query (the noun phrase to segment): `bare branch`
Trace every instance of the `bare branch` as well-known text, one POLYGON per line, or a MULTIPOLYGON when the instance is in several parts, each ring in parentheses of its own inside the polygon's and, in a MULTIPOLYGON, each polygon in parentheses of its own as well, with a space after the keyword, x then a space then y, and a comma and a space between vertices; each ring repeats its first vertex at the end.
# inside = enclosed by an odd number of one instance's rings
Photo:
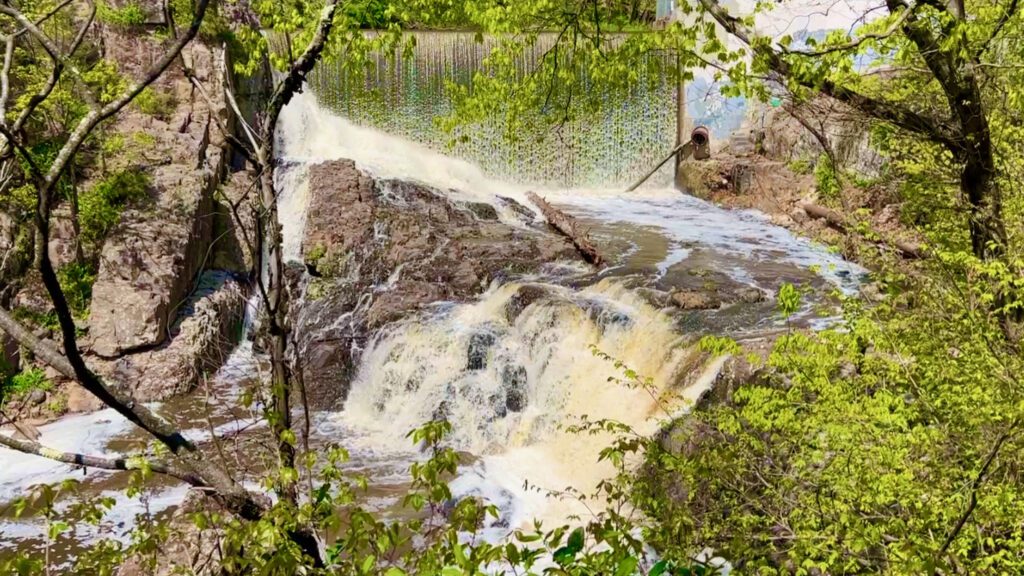
MULTIPOLYGON (((70 59, 70 54, 64 54, 59 47, 55 45, 50 38, 20 11, 5 3, 0 3, 0 13, 5 14, 13 18, 36 39, 54 62, 55 67, 61 66, 67 68, 83 86, 82 92, 85 97, 90 108, 96 108, 98 103, 85 81, 81 72, 70 59)), ((85 28, 90 26, 95 13, 95 7, 90 0, 91 11, 87 20, 85 28)))
MULTIPOLYGON (((297 92, 301 90, 307 75, 319 60, 333 26, 334 17, 339 0, 327 0, 320 16, 315 33, 301 56, 291 65, 287 74, 275 89, 268 103, 260 136, 261 142, 256 154, 259 172, 260 200, 266 213, 262 223, 268 246, 267 286, 265 290, 262 282, 258 282, 268 314, 271 364, 272 415, 271 424, 277 444, 279 458, 283 467, 295 469, 296 449, 287 437, 292 427, 290 398, 291 386, 287 361, 288 336, 284 266, 281 231, 278 215, 277 198, 273 179, 274 137, 280 113, 297 92)), ((297 502, 297 493, 294 485, 283 485, 278 488, 282 499, 293 503, 297 502)), ((262 265, 262 250, 259 250, 260 260, 262 265)), ((319 555, 310 553, 315 559, 319 555)), ((264 240, 262 233, 258 238, 264 240)))
MULTIPOLYGON (((76 0, 65 0, 59 4, 34 22, 35 26, 40 26, 63 9, 76 0)), ((21 28, 11 36, 15 37, 20 36, 29 31, 25 28, 21 28)))
MULTIPOLYGON (((130 407, 127 411, 117 410, 124 416, 148 431, 169 446, 174 446, 173 451, 188 450, 195 450, 194 445, 183 437, 167 422, 142 405, 136 403, 124 387, 116 384, 108 386, 101 383, 98 397, 116 410, 120 406, 130 407)), ((0 328, 17 341, 31 351, 34 355, 66 377, 73 379, 77 378, 76 371, 68 359, 53 342, 38 338, 34 333, 11 316, 9 312, 0 307, 0 328)))
POLYGON ((116 114, 127 105, 147 87, 163 74, 184 48, 197 34, 211 0, 198 0, 193 20, 189 27, 165 53, 160 59, 153 64, 140 80, 128 87, 120 96, 97 111, 92 111, 81 120, 54 161, 47 175, 47 184, 52 187, 57 181, 73 155, 77 152, 87 137, 98 124, 116 114))
MULTIPOLYGON (((217 114, 211 114, 210 116, 227 142, 236 150, 248 161, 255 164, 254 148, 251 149, 234 134, 227 127, 217 114)), ((187 66, 184 68, 186 77, 212 109, 214 108, 214 103, 202 84, 191 69, 187 66)), ((255 147, 255 141, 252 145, 255 147)))
POLYGON ((199 487, 207 487, 205 481, 197 475, 181 470, 165 462, 147 459, 144 464, 131 458, 94 456, 75 453, 62 452, 33 441, 20 439, 0 434, 0 444, 9 448, 23 453, 36 455, 56 461, 78 466, 116 471, 125 471, 141 469, 144 465, 154 472, 181 480, 191 485, 199 487))
MULTIPOLYGON (((258 150, 257 137, 255 131, 250 125, 240 110, 234 95, 233 91, 230 86, 224 85, 223 89, 230 107, 242 127, 251 146, 253 151, 258 150)), ((257 163, 253 161, 254 166, 257 163)))
POLYGON ((0 124, 6 125, 6 113, 10 92, 10 73, 13 57, 15 41, 14 35, 5 38, 5 51, 2 71, 0 71, 0 124))
POLYGON ((982 44, 976 53, 974 60, 980 60, 992 43, 998 36, 1009 20, 1016 14, 1019 7, 1019 0, 1012 0, 997 22, 988 38, 982 44))
POLYGON ((947 537, 938 553, 939 558, 944 556, 961 531, 977 505, 977 493, 984 481, 993 462, 1006 442, 1015 434, 1020 421, 1016 420, 1011 423, 1010 427, 999 436, 986 458, 981 468, 971 483, 969 500, 968 505, 959 518, 956 524, 947 537))
MULTIPOLYGON (((730 34, 744 42, 757 54, 764 57, 770 69, 782 76, 796 81, 806 88, 819 91, 871 116, 917 134, 951 149, 957 149, 959 131, 949 127, 945 122, 922 115, 900 104, 876 99, 826 79, 817 84, 810 82, 794 73, 786 60, 766 43, 754 43, 755 33, 738 18, 731 14, 715 0, 699 0, 703 9, 707 12, 730 34)), ((892 3, 900 0, 888 0, 892 3)))
MULTIPOLYGON (((38 106, 48 98, 56 86, 63 72, 63 66, 56 65, 52 68, 50 77, 45 85, 35 94, 28 101, 11 127, 12 132, 19 133, 38 106)), ((82 44, 93 22, 95 15, 95 5, 90 1, 90 14, 78 31, 69 49, 69 55, 73 55, 82 44)))
POLYGON ((915 8, 911 7, 901 11, 900 15, 884 32, 866 34, 856 39, 852 39, 848 42, 842 44, 830 46, 819 50, 790 50, 784 46, 780 46, 781 50, 786 54, 814 57, 822 56, 841 51, 847 51, 855 49, 865 42, 871 40, 881 40, 890 37, 901 28, 915 8))

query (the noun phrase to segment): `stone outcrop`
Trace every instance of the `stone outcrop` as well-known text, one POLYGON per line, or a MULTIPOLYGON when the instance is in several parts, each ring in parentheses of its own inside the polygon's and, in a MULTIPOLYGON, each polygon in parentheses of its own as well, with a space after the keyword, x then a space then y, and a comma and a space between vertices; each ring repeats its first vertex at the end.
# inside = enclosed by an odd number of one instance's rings
POLYGON ((98 279, 94 287, 90 321, 92 352, 107 358, 158 345, 166 339, 168 329, 203 263, 212 230, 212 187, 216 184, 211 174, 183 173, 171 166, 156 171, 153 184, 158 205, 149 214, 134 210, 125 215, 123 224, 104 246, 101 256, 98 279))
POLYGON ((375 180, 346 159, 311 166, 309 177, 311 198, 302 248, 310 278, 305 282, 302 303, 294 312, 294 327, 310 402, 317 408, 335 405, 345 397, 355 355, 375 329, 438 301, 464 301, 478 294, 495 278, 536 270, 542 263, 578 257, 570 242, 544 230, 531 228, 525 219, 519 226, 500 221, 494 211, 454 200, 442 191, 407 181, 375 180))
MULTIPOLYGON (((879 176, 885 159, 870 146, 870 124, 861 116, 826 98, 822 98, 800 105, 793 111, 819 131, 827 135, 839 166, 866 177, 879 176)), ((751 113, 752 135, 759 153, 768 158, 784 162, 804 159, 814 161, 822 152, 821 145, 812 132, 784 109, 761 105, 754 108, 751 113)))
MULTIPOLYGON (((215 93, 212 105, 195 93, 179 67, 172 67, 151 89, 163 105, 156 113, 130 108, 110 128, 137 148, 118 155, 106 169, 141 168, 148 175, 150 200, 125 211, 118 226, 102 247, 97 281, 94 287, 89 327, 92 352, 108 359, 129 352, 163 344, 176 313, 192 287, 194 279, 207 262, 214 223, 213 196, 226 169, 222 138, 213 121, 214 115, 227 119, 222 95, 217 94, 226 66, 221 51, 194 42, 183 54, 199 79, 215 93)), ((147 37, 108 33, 103 36, 104 49, 140 55, 136 58, 119 59, 131 72, 137 73, 157 48, 147 37)))
POLYGON ((155 348, 107 361, 98 361, 91 363, 103 373, 117 375, 121 381, 132 383, 135 398, 141 401, 161 400, 190 391, 199 385, 202 377, 218 369, 227 358, 237 341, 243 322, 246 298, 243 286, 225 272, 208 272, 203 274, 194 293, 184 304, 176 322, 168 327, 168 340, 155 348))

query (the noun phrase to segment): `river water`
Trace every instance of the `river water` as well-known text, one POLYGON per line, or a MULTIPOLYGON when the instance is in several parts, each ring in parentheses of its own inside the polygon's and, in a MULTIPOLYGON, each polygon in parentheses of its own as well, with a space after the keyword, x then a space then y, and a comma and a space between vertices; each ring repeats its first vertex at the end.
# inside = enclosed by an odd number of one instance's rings
MULTIPOLYGON (((756 212, 725 210, 662 185, 668 177, 628 195, 618 181, 603 187, 531 187, 553 203, 581 219, 612 263, 599 273, 577 264, 557 263, 536 273, 492 285, 473 302, 440 304, 379 331, 358 354, 358 368, 343 410, 312 415, 316 442, 340 441, 353 452, 353 466, 371 477, 371 502, 389 509, 406 484, 408 464, 422 457, 405 437, 411 429, 442 414, 453 423, 452 445, 474 456, 451 485, 457 496, 481 495, 499 506, 503 515, 487 528, 495 539, 535 518, 559 521, 583 511, 578 502, 553 498, 543 492, 571 487, 587 492, 612 471, 596 460, 608 437, 571 435, 563 430, 582 416, 620 420, 645 433, 654 433, 666 418, 680 415, 714 381, 722 361, 704 361, 692 346, 706 332, 752 339, 781 329, 771 300, 783 282, 801 283, 814 291, 800 319, 804 324, 826 321, 832 293, 854 293, 864 270, 770 223, 756 212), (703 274, 760 290, 767 300, 710 311, 682 313, 657 306, 636 287, 667 291, 703 274), (619 371, 591 351, 596 348, 652 379, 655 390, 676 398, 668 407, 653 400, 649 392, 608 383, 619 371), (543 289, 547 296, 511 318, 506 309, 518 290, 526 285, 543 289), (478 361, 467 365, 467 357, 482 341, 487 343, 478 361)), ((309 196, 305 166, 323 160, 348 157, 375 176, 416 179, 456 198, 495 203, 498 195, 525 201, 526 185, 494 176, 503 171, 441 153, 436 145, 419 143, 345 120, 311 89, 296 98, 282 115, 279 152, 289 168, 279 172, 286 257, 301 262, 300 246, 309 196)), ((158 514, 182 501, 187 489, 172 482, 158 482, 145 500, 125 498, 123 477, 99 471, 83 470, 0 449, 0 551, 42 546, 42 520, 13 518, 2 504, 26 493, 32 485, 74 478, 82 481, 86 495, 114 495, 119 503, 101 526, 74 534, 75 543, 125 534, 137 513, 158 514)), ((245 341, 205 389, 157 408, 197 439, 261 427, 260 419, 233 406, 239 392, 259 376, 259 359, 245 341)), ((139 448, 141 440, 125 421, 108 409, 92 414, 70 416, 42 427, 41 443, 72 452, 115 454, 139 448)), ((524 225, 509 214, 501 214, 510 225, 524 225)), ((64 542, 65 556, 75 547, 64 542)))

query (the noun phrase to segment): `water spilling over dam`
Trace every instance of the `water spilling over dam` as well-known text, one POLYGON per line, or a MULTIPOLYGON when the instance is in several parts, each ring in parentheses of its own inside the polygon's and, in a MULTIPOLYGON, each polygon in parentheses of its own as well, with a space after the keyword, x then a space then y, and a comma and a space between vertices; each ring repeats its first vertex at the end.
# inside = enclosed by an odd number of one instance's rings
MULTIPOLYGON (((533 116, 527 126, 510 134, 508 125, 500 115, 462 127, 451 133, 441 129, 438 122, 452 113, 453 84, 472 91, 478 75, 488 76, 487 58, 499 40, 466 32, 408 32, 409 53, 400 58, 394 53, 375 52, 369 55, 370 68, 353 69, 327 60, 310 76, 310 84, 323 107, 356 123, 420 143, 476 164, 495 179, 539 186, 579 187, 629 183, 655 164, 676 144, 676 82, 669 77, 670 63, 661 58, 650 67, 639 67, 636 80, 626 89, 607 95, 608 106, 598 113, 577 120, 563 121, 565 111, 554 105, 533 116)), ((535 44, 518 54, 515 66, 524 77, 532 73, 552 50, 558 35, 542 33, 535 44)), ((669 182, 669 171, 664 171, 662 182, 669 182)), ((589 86, 584 77, 584 90, 599 90, 589 86)))

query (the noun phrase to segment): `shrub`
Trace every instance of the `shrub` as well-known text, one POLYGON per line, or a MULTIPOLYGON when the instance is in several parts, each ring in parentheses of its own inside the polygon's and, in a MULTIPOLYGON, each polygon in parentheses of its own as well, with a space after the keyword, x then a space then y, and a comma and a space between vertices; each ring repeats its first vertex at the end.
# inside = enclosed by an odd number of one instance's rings
POLYGON ((812 169, 812 163, 805 156, 791 160, 787 165, 787 167, 796 174, 803 175, 810 174, 812 169))
POLYGON ((58 270, 58 277, 72 312, 79 317, 87 315, 92 295, 92 288, 96 278, 96 273, 93 265, 80 263, 71 263, 58 270))
POLYGON ((0 399, 5 399, 14 396, 19 396, 35 390, 48 390, 52 388, 52 383, 46 378, 43 370, 39 368, 33 367, 26 369, 7 378, 5 378, 0 386, 0 399))
POLYGON ((827 154, 822 153, 815 164, 814 173, 817 189, 820 196, 825 199, 834 199, 838 198, 840 191, 840 185, 836 170, 827 154))
POLYGON ((121 8, 116 8, 112 7, 106 2, 100 2, 97 7, 97 14, 100 21, 109 24, 122 27, 129 27, 138 26, 146 23, 146 15, 141 6, 135 2, 129 2, 121 8))
POLYGON ((98 247, 120 220, 121 213, 128 204, 145 198, 149 183, 148 176, 136 169, 131 169, 116 173, 103 180, 81 195, 79 202, 79 215, 83 240, 94 248, 98 247))
POLYGON ((133 102, 140 112, 152 116, 163 118, 168 116, 175 104, 173 95, 166 92, 159 92, 148 86, 137 96, 133 102))

